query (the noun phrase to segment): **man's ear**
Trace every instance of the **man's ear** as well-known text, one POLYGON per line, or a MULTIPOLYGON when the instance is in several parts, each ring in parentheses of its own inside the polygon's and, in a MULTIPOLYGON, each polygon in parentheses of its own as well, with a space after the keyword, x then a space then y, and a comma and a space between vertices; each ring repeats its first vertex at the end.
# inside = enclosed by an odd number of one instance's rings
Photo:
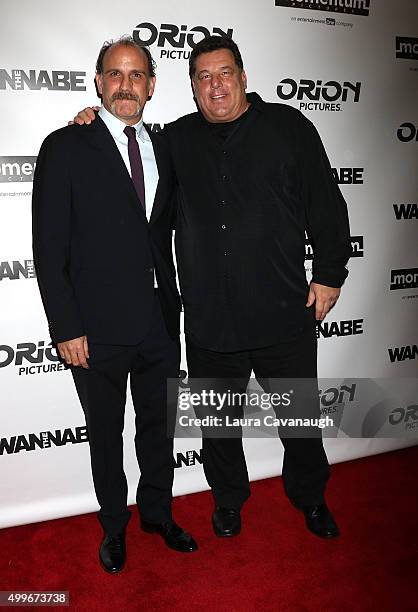
POLYGON ((149 77, 148 94, 148 99, 149 101, 152 97, 155 89, 156 82, 156 78, 154 75, 153 77, 149 77))
POLYGON ((246 74, 244 70, 242 70, 241 74, 242 82, 243 80, 244 89, 248 88, 247 87, 247 78, 246 74))
POLYGON ((95 79, 97 90, 100 95, 102 95, 103 89, 103 78, 101 74, 96 73, 95 79))

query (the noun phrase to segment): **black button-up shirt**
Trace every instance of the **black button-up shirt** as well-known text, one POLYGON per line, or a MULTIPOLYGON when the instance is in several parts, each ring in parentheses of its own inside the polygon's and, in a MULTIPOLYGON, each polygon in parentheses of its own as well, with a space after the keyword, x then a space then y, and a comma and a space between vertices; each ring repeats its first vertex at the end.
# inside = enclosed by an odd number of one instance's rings
POLYGON ((263 102, 257 94, 247 94, 252 109, 232 129, 219 135, 199 112, 190 114, 168 125, 166 129, 178 182, 178 208, 176 228, 176 251, 180 284, 185 313, 185 334, 200 347, 222 352, 260 348, 296 337, 308 325, 314 325, 314 311, 305 307, 308 291, 304 265, 306 229, 314 248, 313 281, 329 286, 340 287, 347 275, 346 264, 351 252, 347 208, 334 177, 320 138, 313 124, 291 106, 263 102))

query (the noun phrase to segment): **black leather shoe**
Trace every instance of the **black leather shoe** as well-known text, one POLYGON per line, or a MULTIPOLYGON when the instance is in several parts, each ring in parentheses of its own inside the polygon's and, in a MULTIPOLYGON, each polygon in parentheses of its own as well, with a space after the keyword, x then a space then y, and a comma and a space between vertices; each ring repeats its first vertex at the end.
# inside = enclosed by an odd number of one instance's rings
POLYGON ((304 513, 307 527, 312 533, 322 538, 331 538, 339 536, 340 533, 337 525, 333 517, 326 504, 319 504, 317 505, 301 506, 299 509, 304 513))
POLYGON ((156 524, 141 520, 141 526, 142 530, 148 533, 158 533, 163 539, 168 547, 180 552, 195 552, 198 548, 197 543, 190 534, 186 532, 173 521, 161 524, 156 524))
POLYGON ((125 531, 119 533, 119 534, 112 536, 106 533, 99 549, 99 556, 100 562, 104 570, 110 573, 116 573, 121 571, 125 565, 126 557, 125 531))
POLYGON ((212 517, 212 523, 215 534, 219 537, 231 537, 239 534, 241 530, 241 523, 240 510, 232 508, 216 507, 212 517))

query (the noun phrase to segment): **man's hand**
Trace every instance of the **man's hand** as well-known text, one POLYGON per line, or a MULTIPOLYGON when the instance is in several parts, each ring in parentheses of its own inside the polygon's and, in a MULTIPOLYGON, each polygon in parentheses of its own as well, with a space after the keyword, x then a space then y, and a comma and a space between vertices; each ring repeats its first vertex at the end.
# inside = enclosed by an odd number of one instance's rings
POLYGON ((87 337, 84 336, 63 342, 57 343, 58 350, 61 357, 68 365, 79 366, 88 369, 89 367, 87 361, 89 357, 87 337))
POLYGON ((315 301, 315 312, 316 320, 323 320, 329 311, 335 304, 340 294, 340 289, 327 286, 312 282, 311 283, 306 307, 310 307, 315 301))
POLYGON ((95 120, 95 115, 94 111, 97 111, 101 108, 98 106, 94 106, 92 107, 87 107, 79 112, 73 121, 69 121, 67 125, 71 125, 75 123, 81 125, 87 124, 88 125, 95 120))

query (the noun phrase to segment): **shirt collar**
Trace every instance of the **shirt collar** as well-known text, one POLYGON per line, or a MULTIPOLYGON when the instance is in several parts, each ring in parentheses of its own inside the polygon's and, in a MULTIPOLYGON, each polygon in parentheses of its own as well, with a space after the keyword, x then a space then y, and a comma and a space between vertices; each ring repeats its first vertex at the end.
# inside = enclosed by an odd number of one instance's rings
MULTIPOLYGON (((102 105, 98 113, 99 115, 106 125, 114 139, 123 140, 127 138, 124 131, 126 124, 111 113, 102 105)), ((142 117, 139 122, 131 126, 136 129, 137 135, 141 140, 145 140, 149 139, 147 131, 143 129, 144 125, 142 117)))
MULTIPOLYGON (((261 112, 265 110, 266 106, 266 102, 255 92, 246 93, 247 100, 251 105, 255 109, 261 112)), ((210 123, 205 118, 198 105, 197 104, 196 99, 195 101, 198 113, 201 119, 206 123, 210 123)))
POLYGON ((258 110, 263 111, 265 108, 266 103, 262 99, 256 92, 251 92, 246 94, 247 100, 247 101, 251 103, 252 106, 258 110))

